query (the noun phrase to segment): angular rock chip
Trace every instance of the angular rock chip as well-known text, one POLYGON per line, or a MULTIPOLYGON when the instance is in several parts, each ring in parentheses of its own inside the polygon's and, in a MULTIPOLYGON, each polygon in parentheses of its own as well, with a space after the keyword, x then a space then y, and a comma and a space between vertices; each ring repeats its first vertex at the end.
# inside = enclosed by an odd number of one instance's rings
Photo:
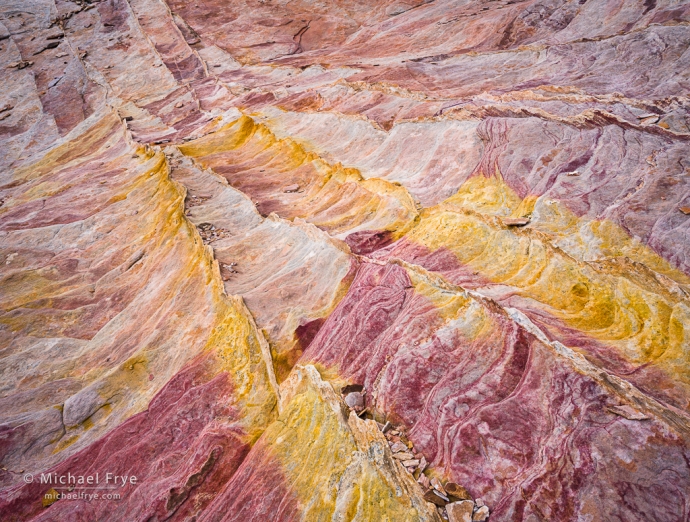
POLYGON ((406 452, 408 448, 407 447, 404 443, 400 442, 396 442, 391 446, 391 450, 393 453, 406 452))
POLYGON ((462 500, 472 500, 472 497, 466 489, 458 484, 454 482, 447 482, 445 485, 445 489, 448 495, 457 499, 462 500))
POLYGON ((472 520, 474 522, 483 522, 488 519, 489 515, 489 508, 486 506, 482 506, 473 513, 472 520))
POLYGON ((444 507, 450 500, 434 489, 428 489, 424 494, 423 498, 427 501, 432 503, 440 507, 444 507))
POLYGON ((413 458, 413 454, 409 453, 402 452, 398 453, 395 453, 392 457, 402 461, 412 460, 413 458))
POLYGON ((446 505, 449 522, 472 522, 472 519, 474 507, 474 503, 470 500, 463 500, 458 502, 453 502, 446 505))

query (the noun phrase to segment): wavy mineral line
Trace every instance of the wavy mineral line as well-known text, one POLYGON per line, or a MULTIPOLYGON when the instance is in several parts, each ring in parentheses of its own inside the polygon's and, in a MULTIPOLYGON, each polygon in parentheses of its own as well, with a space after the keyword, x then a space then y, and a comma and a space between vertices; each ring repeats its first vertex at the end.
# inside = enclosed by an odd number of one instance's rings
POLYGON ((434 474, 466 484, 473 496, 483 498, 492 506, 492 515, 502 519, 538 516, 566 519, 593 513, 593 506, 603 502, 622 518, 644 517, 645 508, 622 501, 628 488, 643 481, 654 486, 636 490, 636 498, 652 502, 657 490, 670 491, 666 498, 669 517, 682 515, 687 498, 672 481, 690 482, 690 470, 683 456, 688 434, 688 422, 671 410, 553 343, 542 344, 543 334, 536 329, 537 339, 492 301, 443 282, 437 275, 394 260, 384 264, 364 263, 346 296, 303 355, 303 361, 316 363, 323 373, 336 381, 362 383, 367 390, 367 404, 379 417, 404 426, 415 445, 434 464, 434 474), (663 455, 665 463, 656 470, 653 455, 663 455), (670 462, 678 464, 667 476, 664 471, 670 462), (593 501, 589 495, 596 490, 600 496, 593 501))
POLYGON ((330 113, 306 113, 288 112, 268 107, 259 113, 259 120, 280 136, 290 136, 301 141, 307 149, 326 155, 331 160, 358 168, 366 179, 374 177, 403 184, 424 207, 434 205, 455 193, 480 160, 482 145, 476 132, 477 121, 455 121, 412 123, 398 123, 388 132, 376 129, 364 120, 355 121, 330 113), (421 152, 414 144, 424 135, 425 146, 421 152))
POLYGON ((683 368, 688 365, 685 329, 688 306, 685 291, 665 287, 664 282, 628 264, 612 262, 586 263, 568 256, 536 233, 517 231, 473 212, 460 210, 444 204, 424 212, 418 226, 402 240, 386 249, 390 254, 444 274, 453 282, 470 286, 506 305, 520 309, 555 338, 580 350, 614 373, 622 373, 648 393, 685 411, 688 405, 688 383, 683 368))
POLYGON ((242 296, 271 345, 273 360, 280 380, 284 379, 310 339, 304 339, 299 333, 326 318, 346 291, 356 265, 347 246, 314 226, 297 219, 293 222, 281 219, 273 214, 263 218, 248 197, 228 185, 227 180, 212 171, 199 168, 193 161, 169 147, 167 151, 172 166, 171 177, 187 187, 186 214, 195 225, 205 227, 209 244, 221 266, 221 275, 227 293, 242 296))
POLYGON ((183 194, 179 186, 169 180, 164 155, 134 147, 125 139, 119 120, 111 115, 102 117, 82 138, 52 150, 41 161, 16 173, 14 188, 5 191, 6 203, 2 209, 5 298, 3 304, 5 385, 3 395, 6 437, 3 463, 12 468, 40 471, 83 448, 129 417, 145 408, 150 400, 190 359, 212 348, 223 362, 217 371, 233 373, 236 402, 250 438, 254 438, 276 402, 270 383, 271 364, 261 357, 260 339, 240 300, 225 296, 215 260, 183 213, 183 194), (189 322, 186 318, 205 309, 202 321, 189 322), (180 340, 189 344, 180 352, 180 340))
POLYGON ((327 163, 289 139, 277 139, 264 125, 255 123, 251 117, 243 116, 216 133, 178 146, 180 151, 223 176, 236 188, 246 193, 256 201, 257 208, 264 216, 274 212, 287 219, 302 218, 335 236, 344 239, 351 234, 371 231, 388 233, 393 240, 409 230, 417 216, 415 204, 404 188, 380 179, 363 179, 357 170, 327 163))
MULTIPOLYGON (((684 238, 689 221, 678 211, 686 196, 682 188, 686 183, 682 159, 685 143, 677 140, 670 141, 652 136, 646 137, 635 129, 624 129, 615 124, 608 124, 604 131, 579 129, 533 118, 516 119, 496 118, 477 126, 474 122, 436 121, 398 124, 388 133, 376 129, 366 123, 333 114, 304 113, 263 108, 260 119, 281 135, 294 135, 309 149, 329 158, 360 169, 365 177, 376 176, 399 181, 426 206, 437 204, 459 190, 466 197, 475 188, 470 181, 471 175, 491 178, 498 170, 508 185, 503 189, 520 198, 538 198, 534 226, 548 233, 563 226, 572 227, 576 218, 583 219, 577 226, 583 228, 587 221, 611 221, 614 226, 609 232, 627 244, 642 243, 652 248, 657 255, 642 254, 645 246, 627 247, 625 256, 647 263, 662 256, 674 266, 662 269, 665 274, 673 272, 672 267, 687 272, 687 242, 677 240, 679 235, 684 238), (421 134, 434 137, 434 144, 421 153, 408 144, 421 134), (625 177, 609 174, 621 160, 629 175, 625 177), (476 152, 480 136, 485 145, 480 162, 476 152), (626 146, 628 141, 643 143, 640 147, 626 146), (554 144, 563 146, 554 159, 554 144), (550 207, 554 201, 563 203, 557 207, 550 207), (624 236, 635 238, 632 242, 624 236)), ((472 194, 475 209, 483 196, 501 214, 518 210, 513 205, 500 210, 501 203, 491 194, 472 194)), ((560 245, 566 243, 565 234, 559 234, 560 245)), ((524 213, 532 212, 533 208, 523 208, 524 213)))

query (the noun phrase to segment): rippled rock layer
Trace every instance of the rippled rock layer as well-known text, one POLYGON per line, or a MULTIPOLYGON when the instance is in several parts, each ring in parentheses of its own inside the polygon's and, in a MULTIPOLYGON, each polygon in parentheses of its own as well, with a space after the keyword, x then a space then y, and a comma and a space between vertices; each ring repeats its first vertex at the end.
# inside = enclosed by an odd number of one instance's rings
POLYGON ((0 9, 0 520, 392 521, 419 520, 688 521, 690 507, 690 3, 669 1, 545 0, 465 2, 410 0, 371 2, 168 0, 5 0, 0 9))

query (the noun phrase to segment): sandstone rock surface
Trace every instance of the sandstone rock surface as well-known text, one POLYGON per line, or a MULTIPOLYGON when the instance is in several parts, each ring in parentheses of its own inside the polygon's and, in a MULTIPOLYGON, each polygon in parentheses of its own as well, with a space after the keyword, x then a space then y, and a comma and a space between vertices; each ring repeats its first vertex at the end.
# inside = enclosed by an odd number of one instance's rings
POLYGON ((59 520, 359 520, 688 521, 690 502, 690 7, 688 1, 538 0, 471 2, 440 0, 332 1, 292 0, 4 0, 0 10, 0 521, 59 520), (96 489, 56 477, 100 476, 96 489))

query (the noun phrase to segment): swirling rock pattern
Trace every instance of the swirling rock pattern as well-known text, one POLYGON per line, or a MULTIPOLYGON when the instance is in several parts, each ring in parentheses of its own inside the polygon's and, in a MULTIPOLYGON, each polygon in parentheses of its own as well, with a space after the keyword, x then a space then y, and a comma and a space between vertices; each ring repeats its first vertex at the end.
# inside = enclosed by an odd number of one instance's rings
POLYGON ((536 0, 481 2, 390 0, 375 3, 255 0, 7 0, 0 5, 0 439, 0 520, 29 520, 442 520, 448 514, 424 499, 427 479, 453 480, 489 507, 490 520, 687 521, 690 516, 690 265, 689 86, 690 4, 682 1, 536 0), (136 476, 136 480, 112 486, 118 497, 93 500, 84 484, 49 483, 44 476, 136 476), (383 430, 394 429, 430 467, 413 475, 394 456, 383 430), (349 409, 340 392, 350 385, 363 386, 364 411, 349 409))
POLYGON ((618 380, 545 338, 521 312, 499 308, 495 303, 453 287, 426 271, 399 263, 368 264, 360 270, 348 294, 313 341, 303 358, 326 367, 342 378, 361 383, 369 390, 370 406, 407 428, 411 438, 442 476, 467 485, 472 496, 485 498, 499 520, 540 518, 570 520, 589 516, 593 520, 624 519, 682 520, 686 513, 687 493, 677 490, 674 480, 690 481, 690 469, 687 464, 687 418, 675 415, 639 392, 622 394, 618 380), (615 412, 622 403, 641 412, 656 411, 631 421, 615 412), (658 457, 679 467, 659 473, 651 463, 658 457), (659 501, 665 506, 663 514, 652 507, 659 501), (610 506, 605 514, 600 512, 599 505, 610 506), (661 502, 656 494, 668 495, 661 502), (543 338, 535 338, 531 328, 543 338), (668 427, 675 426, 683 435, 668 427))

